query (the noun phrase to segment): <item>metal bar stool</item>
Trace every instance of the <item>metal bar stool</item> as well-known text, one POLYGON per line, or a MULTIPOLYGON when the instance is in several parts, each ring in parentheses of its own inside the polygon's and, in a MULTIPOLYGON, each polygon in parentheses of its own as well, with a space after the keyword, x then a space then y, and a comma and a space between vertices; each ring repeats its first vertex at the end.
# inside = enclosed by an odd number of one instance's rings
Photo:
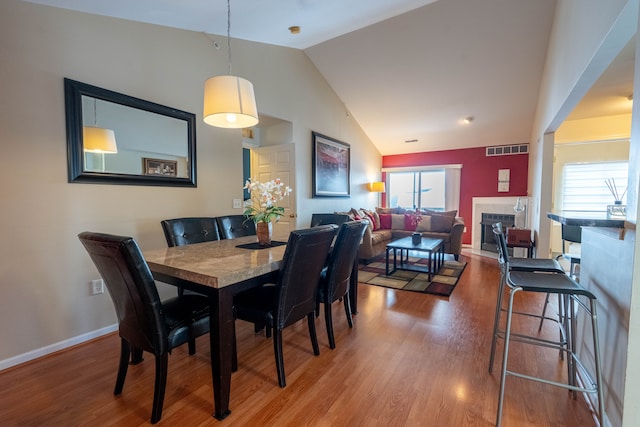
MULTIPOLYGON (((571 226, 562 224, 562 249, 563 253, 559 255, 554 259, 558 260, 564 258, 570 262, 569 276, 578 282, 579 282, 579 274, 576 273, 576 266, 580 264, 581 258, 580 252, 581 234, 581 226, 571 226), (568 245, 569 250, 566 249, 568 245)), ((549 296, 547 295, 543 308, 542 315, 545 316, 549 301, 549 296)), ((540 331, 542 329, 544 318, 540 320, 539 329, 540 331)))
POLYGON ((581 260, 581 253, 580 249, 581 239, 581 226, 562 224, 561 228, 562 240, 562 254, 558 255, 556 259, 564 258, 570 262, 570 267, 569 276, 579 282, 579 277, 576 271, 576 266, 580 264, 581 260))
POLYGON ((504 399, 506 376, 509 375, 569 389, 574 393, 574 400, 578 391, 597 394, 598 402, 598 417, 600 425, 603 425, 604 411, 604 402, 596 309, 596 297, 567 275, 543 273, 511 271, 507 273, 506 282, 510 290, 506 318, 506 325, 504 335, 504 346, 496 426, 500 426, 504 399), (528 292, 536 292, 560 295, 565 309, 560 324, 563 328, 567 338, 565 342, 554 343, 538 337, 513 334, 511 330, 514 296, 521 291, 528 292), (508 370, 508 363, 509 347, 512 340, 534 345, 539 345, 557 349, 566 353, 569 374, 567 384, 508 370), (595 381, 587 370, 576 353, 576 308, 584 310, 591 319, 591 323, 595 369, 595 381), (582 381, 581 386, 578 381, 579 376, 582 381))
MULTIPOLYGON (((530 258, 513 258, 508 255, 508 249, 504 233, 502 229, 502 225, 500 222, 493 224, 493 230, 498 249, 500 268, 501 266, 501 274, 495 313, 492 342, 489 365, 489 372, 492 372, 495 354, 497 339, 504 337, 504 332, 499 330, 500 314, 506 310, 502 307, 505 284, 508 271, 544 272, 551 273, 565 274, 565 271, 558 261, 554 259, 530 258)), ((548 295, 545 304, 545 309, 541 315, 517 312, 520 314, 536 317, 540 319, 540 329, 545 318, 546 309, 548 302, 548 295)), ((562 317, 562 306, 559 299, 559 317, 562 317)), ((550 319, 556 323, 558 319, 550 319)), ((564 353, 560 352, 563 358, 564 353)))

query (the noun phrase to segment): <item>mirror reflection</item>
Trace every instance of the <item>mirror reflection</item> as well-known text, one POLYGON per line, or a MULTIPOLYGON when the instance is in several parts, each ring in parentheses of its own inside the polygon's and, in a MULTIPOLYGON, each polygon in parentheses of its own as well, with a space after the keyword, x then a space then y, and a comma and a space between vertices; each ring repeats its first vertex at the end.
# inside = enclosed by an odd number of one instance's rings
POLYGON ((195 186, 195 115, 136 98, 66 79, 65 88, 69 153, 69 182, 101 182, 146 185, 195 186))
POLYGON ((82 95, 83 137, 83 148, 85 159, 85 170, 125 174, 134 174, 188 177, 188 155, 185 137, 187 133, 187 123, 182 120, 82 95), (93 149, 87 146, 87 127, 90 131, 96 128, 110 130, 114 133, 117 152, 110 152, 106 149, 93 149), (145 164, 145 159, 153 159, 156 161, 145 164))

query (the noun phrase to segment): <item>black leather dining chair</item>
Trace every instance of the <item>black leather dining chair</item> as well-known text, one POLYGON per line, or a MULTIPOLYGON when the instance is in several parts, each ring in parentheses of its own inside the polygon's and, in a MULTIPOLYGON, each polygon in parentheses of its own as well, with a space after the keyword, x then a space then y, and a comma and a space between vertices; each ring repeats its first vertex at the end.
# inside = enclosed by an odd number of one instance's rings
POLYGON ((222 239, 232 239, 245 236, 256 235, 256 227, 254 222, 242 215, 230 215, 226 216, 221 216, 217 217, 218 225, 220 233, 222 239))
POLYGON ((273 341, 278 380, 280 387, 286 387, 282 343, 282 330, 306 317, 314 355, 320 355, 315 325, 316 294, 321 272, 325 264, 333 238, 338 227, 333 224, 290 232, 288 241, 278 276, 277 283, 264 285, 238 294, 234 298, 235 317, 273 330, 273 341))
POLYGON ((162 219, 161 223, 168 247, 181 246, 191 244, 220 240, 220 234, 217 221, 215 217, 187 217, 163 220, 162 219))
MULTIPOLYGON (((216 217, 186 217, 172 219, 162 220, 161 224, 167 243, 169 247, 181 246, 219 240, 221 239, 218 223, 216 217)), ((182 296, 185 292, 184 288, 177 287, 178 296, 182 296)), ((193 293, 190 290, 185 293, 193 293)))
POLYGON ((368 223, 363 221, 350 221, 343 223, 340 227, 334 244, 325 267, 322 272, 318 289, 316 314, 319 315, 319 304, 323 303, 325 320, 330 349, 335 349, 335 340, 333 330, 332 303, 342 299, 349 327, 353 328, 353 322, 351 314, 349 288, 359 247, 368 223))
POLYGON ((310 223, 310 227, 315 227, 320 225, 335 224, 339 226, 348 221, 352 220, 350 216, 345 214, 323 213, 313 213, 311 219, 310 223))
MULTIPOLYGON (((209 305, 206 297, 198 295, 184 295, 161 301, 151 272, 135 240, 129 237, 89 232, 82 232, 78 236, 105 282, 113 302, 119 325, 119 335, 121 339, 121 352, 114 394, 121 394, 128 368, 131 353, 145 351, 154 354, 156 369, 151 423, 157 423, 161 418, 167 378, 168 356, 172 349, 187 342, 194 343, 196 337, 209 332, 209 305)), ((133 362, 141 362, 141 357, 134 357, 133 362)), ((189 353, 193 355, 194 347, 189 346, 189 353)))

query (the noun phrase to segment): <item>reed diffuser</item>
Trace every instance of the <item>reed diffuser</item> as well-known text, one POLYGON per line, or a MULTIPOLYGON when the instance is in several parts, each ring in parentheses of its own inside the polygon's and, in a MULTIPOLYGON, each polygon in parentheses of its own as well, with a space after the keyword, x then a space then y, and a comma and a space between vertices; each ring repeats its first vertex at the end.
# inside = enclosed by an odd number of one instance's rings
POLYGON ((620 194, 619 193, 614 178, 604 180, 607 186, 614 197, 614 204, 607 205, 607 218, 626 219, 626 205, 622 205, 622 201, 629 186, 620 194))

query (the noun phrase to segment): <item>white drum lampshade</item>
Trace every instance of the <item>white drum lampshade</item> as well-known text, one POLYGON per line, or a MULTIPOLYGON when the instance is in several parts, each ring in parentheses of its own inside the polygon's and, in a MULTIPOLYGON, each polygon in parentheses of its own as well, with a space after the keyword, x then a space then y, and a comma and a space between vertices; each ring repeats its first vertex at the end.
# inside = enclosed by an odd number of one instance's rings
POLYGON ((96 127, 84 126, 83 129, 83 149, 85 152, 100 153, 118 153, 114 130, 96 127))
POLYGON ((203 116, 206 124, 213 126, 225 128, 245 128, 255 126, 258 122, 258 115, 252 83, 245 79, 240 77, 229 75, 210 77, 205 83, 203 116))

